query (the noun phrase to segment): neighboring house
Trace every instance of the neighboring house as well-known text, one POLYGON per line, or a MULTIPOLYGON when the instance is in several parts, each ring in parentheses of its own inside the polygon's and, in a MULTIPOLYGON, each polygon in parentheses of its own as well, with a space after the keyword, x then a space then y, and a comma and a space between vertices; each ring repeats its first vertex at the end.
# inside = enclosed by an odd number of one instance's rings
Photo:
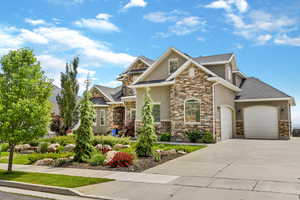
POLYGON ((249 77, 239 71, 234 54, 228 54, 200 57, 191 57, 171 47, 160 57, 155 61, 143 56, 137 58, 117 80, 122 81, 122 86, 115 88, 110 88, 97 85, 93 86, 91 90, 97 115, 97 119, 95 127, 95 132, 100 134, 109 131, 113 125, 123 126, 134 119, 136 128, 141 127, 141 112, 146 88, 150 88, 150 94, 153 101, 153 113, 158 134, 164 132, 171 132, 173 141, 187 141, 185 131, 199 129, 210 131, 218 141, 230 138, 253 138, 276 139, 288 139, 291 135, 291 106, 295 105, 294 98, 255 78, 249 77))

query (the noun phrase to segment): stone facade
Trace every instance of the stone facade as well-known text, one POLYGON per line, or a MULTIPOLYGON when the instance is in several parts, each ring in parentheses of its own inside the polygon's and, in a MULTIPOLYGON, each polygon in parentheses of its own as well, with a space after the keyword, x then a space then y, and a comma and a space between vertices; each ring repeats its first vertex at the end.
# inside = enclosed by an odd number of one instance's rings
POLYGON ((236 136, 237 138, 241 138, 244 137, 244 124, 243 120, 237 120, 236 123, 236 136))
MULTIPOLYGON (((163 133, 170 133, 171 131, 171 121, 162 121, 159 123, 155 123, 156 134, 159 135, 163 133)), ((135 125, 137 131, 140 127, 142 127, 143 124, 142 121, 140 121, 136 120, 135 125)))
POLYGON ((132 121, 132 118, 131 113, 132 109, 136 109, 136 105, 135 101, 131 101, 129 102, 124 102, 125 108, 125 121, 126 119, 125 124, 131 123, 130 122, 132 121))
POLYGON ((187 141, 187 138, 185 132, 190 130, 201 129, 213 132, 213 96, 212 85, 213 83, 207 80, 208 75, 196 67, 192 66, 190 67, 194 67, 194 77, 191 77, 189 73, 189 68, 185 70, 175 78, 175 84, 170 87, 170 107, 171 129, 171 133, 175 141, 187 141), (195 99, 200 100, 200 123, 185 123, 184 115, 184 102, 189 99, 195 99))
POLYGON ((291 131, 290 126, 290 124, 288 120, 280 120, 279 123, 279 133, 280 139, 289 139, 291 134, 290 129, 291 131))

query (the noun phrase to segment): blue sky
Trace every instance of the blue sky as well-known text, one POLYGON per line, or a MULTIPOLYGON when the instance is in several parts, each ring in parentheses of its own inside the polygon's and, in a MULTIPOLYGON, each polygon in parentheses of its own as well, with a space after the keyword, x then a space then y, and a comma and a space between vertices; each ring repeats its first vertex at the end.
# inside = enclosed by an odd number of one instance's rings
MULTIPOLYGON (((48 76, 54 79, 54 84, 59 84, 59 73, 64 70, 64 63, 79 54, 81 61, 79 80, 82 85, 88 71, 93 78, 93 83, 115 86, 119 84, 114 80, 137 56, 144 55, 154 59, 161 55, 167 48, 174 47, 192 56, 208 55, 232 52, 236 53, 239 69, 249 76, 255 76, 293 96, 300 102, 300 81, 299 77, 300 71, 300 0, 263 0, 158 0, 20 0, 2 1, 0 16, 0 55, 6 54, 9 50, 24 47, 33 48, 48 76)), ((300 125, 300 105, 293 108, 292 116, 295 123, 300 125)))

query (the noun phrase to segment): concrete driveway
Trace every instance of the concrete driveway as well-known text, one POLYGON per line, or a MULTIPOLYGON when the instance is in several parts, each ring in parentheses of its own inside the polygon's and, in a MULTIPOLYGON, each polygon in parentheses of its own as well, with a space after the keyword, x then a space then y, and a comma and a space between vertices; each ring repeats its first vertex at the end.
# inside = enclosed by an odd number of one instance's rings
POLYGON ((285 200, 294 199, 299 199, 300 191, 300 139, 296 138, 288 141, 266 140, 229 140, 218 144, 212 145, 205 149, 200 150, 146 171, 144 173, 178 176, 176 179, 171 181, 166 184, 159 184, 143 183, 119 181, 80 188, 81 191, 90 194, 98 194, 127 199, 154 199, 158 200, 173 199, 228 199, 233 200, 264 199, 269 200, 281 199, 285 200))

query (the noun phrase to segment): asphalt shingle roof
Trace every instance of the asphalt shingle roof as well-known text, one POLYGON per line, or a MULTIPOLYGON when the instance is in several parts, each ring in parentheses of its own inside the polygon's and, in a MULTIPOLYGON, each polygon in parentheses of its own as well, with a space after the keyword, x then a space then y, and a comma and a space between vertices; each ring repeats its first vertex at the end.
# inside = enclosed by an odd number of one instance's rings
POLYGON ((104 94, 114 101, 120 101, 122 96, 122 86, 119 86, 115 88, 112 88, 104 86, 98 85, 96 85, 94 86, 101 90, 104 94))
POLYGON ((106 100, 102 97, 94 97, 89 100, 94 104, 99 105, 107 105, 107 104, 106 100))
POLYGON ((233 53, 229 53, 227 54, 223 54, 208 56, 202 56, 193 58, 193 60, 194 60, 200 64, 204 65, 208 63, 221 62, 225 62, 230 60, 230 59, 233 55, 233 53))
POLYGON ((255 99, 274 98, 287 98, 291 97, 283 92, 260 80, 256 78, 252 77, 248 77, 248 78, 244 80, 241 86, 242 91, 238 94, 236 99, 240 100, 247 99, 255 99))

